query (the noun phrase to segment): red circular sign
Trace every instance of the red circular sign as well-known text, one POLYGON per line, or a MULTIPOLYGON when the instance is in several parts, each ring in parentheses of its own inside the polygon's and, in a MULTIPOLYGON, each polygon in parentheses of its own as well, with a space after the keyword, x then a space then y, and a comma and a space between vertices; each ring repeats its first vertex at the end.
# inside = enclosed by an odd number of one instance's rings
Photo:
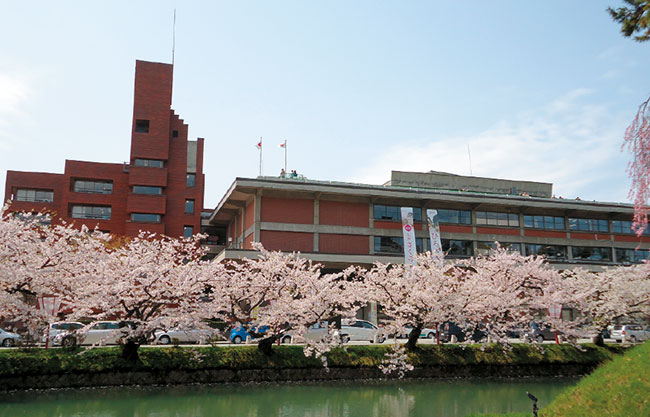
POLYGON ((408 224, 404 226, 405 230, 410 232, 412 228, 412 226, 408 224))

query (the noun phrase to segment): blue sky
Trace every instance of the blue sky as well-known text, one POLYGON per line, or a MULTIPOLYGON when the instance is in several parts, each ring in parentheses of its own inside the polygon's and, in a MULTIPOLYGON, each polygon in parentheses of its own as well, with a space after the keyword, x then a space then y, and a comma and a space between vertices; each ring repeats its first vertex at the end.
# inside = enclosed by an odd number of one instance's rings
POLYGON ((122 163, 129 155, 135 59, 171 62, 173 9, 177 10, 175 71, 173 107, 190 126, 190 138, 205 137, 206 208, 215 206, 235 177, 256 177, 258 172, 257 138, 264 137, 264 175, 278 175, 285 157, 277 145, 286 139, 289 145, 289 167, 311 179, 380 184, 390 179, 390 170, 436 171, 470 174, 468 144, 471 152, 472 173, 477 176, 553 182, 555 195, 586 200, 626 201, 629 184, 625 170, 629 156, 621 150, 622 136, 638 105, 650 95, 650 46, 621 37, 618 26, 605 12, 607 5, 618 6, 622 1, 589 0, 565 2, 480 1, 448 2, 433 1, 355 1, 201 2, 197 1, 27 2, 1 1, 0 52, 0 186, 3 190, 6 169, 63 173, 64 159, 122 163))

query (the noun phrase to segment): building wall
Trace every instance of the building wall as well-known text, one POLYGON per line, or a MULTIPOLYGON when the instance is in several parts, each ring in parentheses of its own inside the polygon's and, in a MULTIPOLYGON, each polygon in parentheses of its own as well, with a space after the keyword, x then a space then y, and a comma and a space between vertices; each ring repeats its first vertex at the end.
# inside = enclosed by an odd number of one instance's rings
POLYGON ((65 221, 94 228, 120 235, 134 236, 141 230, 166 234, 174 237, 183 236, 184 226, 191 226, 194 234, 200 232, 200 212, 203 207, 204 195, 203 153, 204 140, 200 139, 190 144, 187 139, 188 127, 171 108, 173 69, 172 65, 142 61, 136 61, 133 116, 130 163, 112 164, 66 160, 64 174, 60 174, 8 171, 4 199, 11 199, 18 188, 54 190, 54 201, 50 203, 35 203, 12 201, 11 211, 38 211, 45 210, 53 214, 53 222, 65 221), (111 206, 111 220, 83 219, 72 219, 71 208, 76 205, 111 206), (112 181, 114 191, 110 194, 81 193, 73 191, 74 180, 93 180, 112 181), (131 213, 161 214, 161 223, 135 222, 131 220, 131 213), (133 194, 134 185, 163 187, 162 195, 133 194), (135 158, 160 160, 164 161, 164 168, 135 166, 135 158), (146 120, 150 123, 148 132, 137 132, 136 120, 146 120), (193 213, 185 213, 185 200, 195 200, 193 213), (195 173, 195 186, 187 187, 187 172, 195 173), (188 148, 192 150, 188 159, 188 148))
POLYGON ((268 222, 289 223, 300 224, 313 224, 314 218, 314 203, 313 199, 295 198, 290 199, 286 198, 279 198, 263 196, 261 207, 261 222, 268 222))

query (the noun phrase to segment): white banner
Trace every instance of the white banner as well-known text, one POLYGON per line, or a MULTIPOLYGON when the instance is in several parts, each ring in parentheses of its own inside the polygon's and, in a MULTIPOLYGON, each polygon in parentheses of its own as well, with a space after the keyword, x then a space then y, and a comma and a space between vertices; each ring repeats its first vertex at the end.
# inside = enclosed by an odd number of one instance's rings
POLYGON ((427 221, 429 232, 429 249, 432 254, 433 259, 439 264, 440 268, 442 268, 444 264, 444 255, 442 249, 440 235, 438 215, 437 210, 427 209, 426 211, 427 221))
POLYGON ((402 226, 403 236, 403 245, 405 257, 405 265, 416 265, 416 256, 417 250, 416 245, 414 225, 413 214, 413 209, 410 207, 401 207, 402 226))

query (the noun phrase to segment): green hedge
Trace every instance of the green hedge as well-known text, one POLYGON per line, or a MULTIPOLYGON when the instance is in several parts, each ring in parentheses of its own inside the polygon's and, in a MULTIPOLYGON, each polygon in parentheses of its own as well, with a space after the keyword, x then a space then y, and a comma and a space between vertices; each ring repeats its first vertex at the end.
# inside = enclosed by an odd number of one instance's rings
MULTIPOLYGON (((0 377, 9 376, 121 371, 137 370, 159 372, 179 370, 226 369, 256 369, 321 368, 321 360, 304 356, 302 346, 279 346, 273 348, 274 354, 268 357, 259 352, 256 346, 216 347, 141 347, 139 353, 141 362, 135 365, 120 358, 121 349, 117 347, 106 347, 90 349, 77 348, 74 352, 60 349, 1 350, 0 355, 0 377)), ((594 364, 603 362, 622 352, 623 348, 619 346, 600 347, 585 344, 582 351, 568 345, 546 345, 538 346, 521 344, 505 350, 501 345, 426 345, 420 346, 417 352, 409 353, 409 362, 418 367, 457 365, 531 365, 547 363, 552 364, 594 364)), ((386 345, 350 346, 345 349, 335 349, 327 354, 329 367, 377 367, 383 360, 390 346, 386 345)))

